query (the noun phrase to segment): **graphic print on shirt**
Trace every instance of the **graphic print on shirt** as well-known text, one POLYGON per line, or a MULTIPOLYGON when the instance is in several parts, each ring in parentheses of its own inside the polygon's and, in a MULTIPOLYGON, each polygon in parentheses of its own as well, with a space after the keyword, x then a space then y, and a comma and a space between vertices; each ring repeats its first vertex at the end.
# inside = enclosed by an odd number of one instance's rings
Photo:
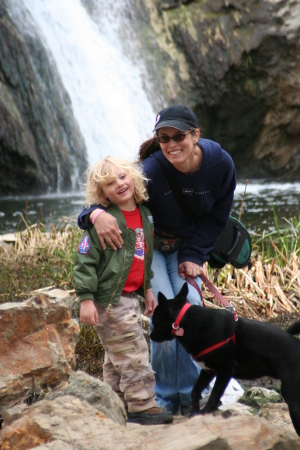
POLYGON ((134 257, 141 260, 144 260, 145 250, 145 245, 144 232, 142 228, 137 228, 135 229, 136 237, 136 244, 134 257))

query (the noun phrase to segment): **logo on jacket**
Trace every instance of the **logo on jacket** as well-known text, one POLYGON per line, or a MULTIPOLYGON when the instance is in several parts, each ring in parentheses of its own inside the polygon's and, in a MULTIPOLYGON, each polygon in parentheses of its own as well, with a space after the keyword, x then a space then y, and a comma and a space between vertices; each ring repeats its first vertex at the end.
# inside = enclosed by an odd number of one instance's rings
POLYGON ((87 254, 90 248, 89 238, 87 234, 82 240, 79 245, 78 248, 78 252, 85 255, 87 254))
POLYGON ((183 194, 192 195, 194 190, 194 189, 187 188, 183 188, 182 191, 183 194))

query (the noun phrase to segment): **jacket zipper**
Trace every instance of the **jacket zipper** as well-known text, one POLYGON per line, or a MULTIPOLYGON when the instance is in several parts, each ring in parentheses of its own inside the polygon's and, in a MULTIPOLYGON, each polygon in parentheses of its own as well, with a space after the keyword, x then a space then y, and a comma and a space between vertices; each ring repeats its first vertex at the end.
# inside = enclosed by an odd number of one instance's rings
POLYGON ((106 309, 107 314, 109 315, 110 310, 111 306, 111 302, 118 288, 124 271, 126 258, 127 253, 128 239, 128 227, 127 229, 126 240, 126 244, 125 249, 124 258, 122 270, 119 281, 117 285, 115 290, 112 295, 108 305, 106 309))

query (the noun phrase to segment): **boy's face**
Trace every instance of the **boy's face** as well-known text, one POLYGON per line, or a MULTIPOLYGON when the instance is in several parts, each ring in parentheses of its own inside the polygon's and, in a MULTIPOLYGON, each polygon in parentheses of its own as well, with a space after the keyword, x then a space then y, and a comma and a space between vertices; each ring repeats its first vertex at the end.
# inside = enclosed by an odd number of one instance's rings
POLYGON ((109 181, 108 184, 102 187, 104 194, 110 201, 120 207, 121 210, 130 211, 134 210, 136 206, 134 198, 134 186, 132 181, 127 172, 120 168, 114 167, 115 178, 109 181))

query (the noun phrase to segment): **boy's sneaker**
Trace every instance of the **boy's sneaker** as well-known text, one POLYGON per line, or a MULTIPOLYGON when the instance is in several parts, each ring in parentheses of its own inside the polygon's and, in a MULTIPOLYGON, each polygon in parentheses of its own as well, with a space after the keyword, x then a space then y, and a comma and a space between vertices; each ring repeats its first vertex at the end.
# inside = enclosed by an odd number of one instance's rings
POLYGON ((173 414, 170 412, 158 406, 155 406, 139 412, 127 412, 128 422, 133 423, 144 425, 168 424, 173 422, 173 414))

